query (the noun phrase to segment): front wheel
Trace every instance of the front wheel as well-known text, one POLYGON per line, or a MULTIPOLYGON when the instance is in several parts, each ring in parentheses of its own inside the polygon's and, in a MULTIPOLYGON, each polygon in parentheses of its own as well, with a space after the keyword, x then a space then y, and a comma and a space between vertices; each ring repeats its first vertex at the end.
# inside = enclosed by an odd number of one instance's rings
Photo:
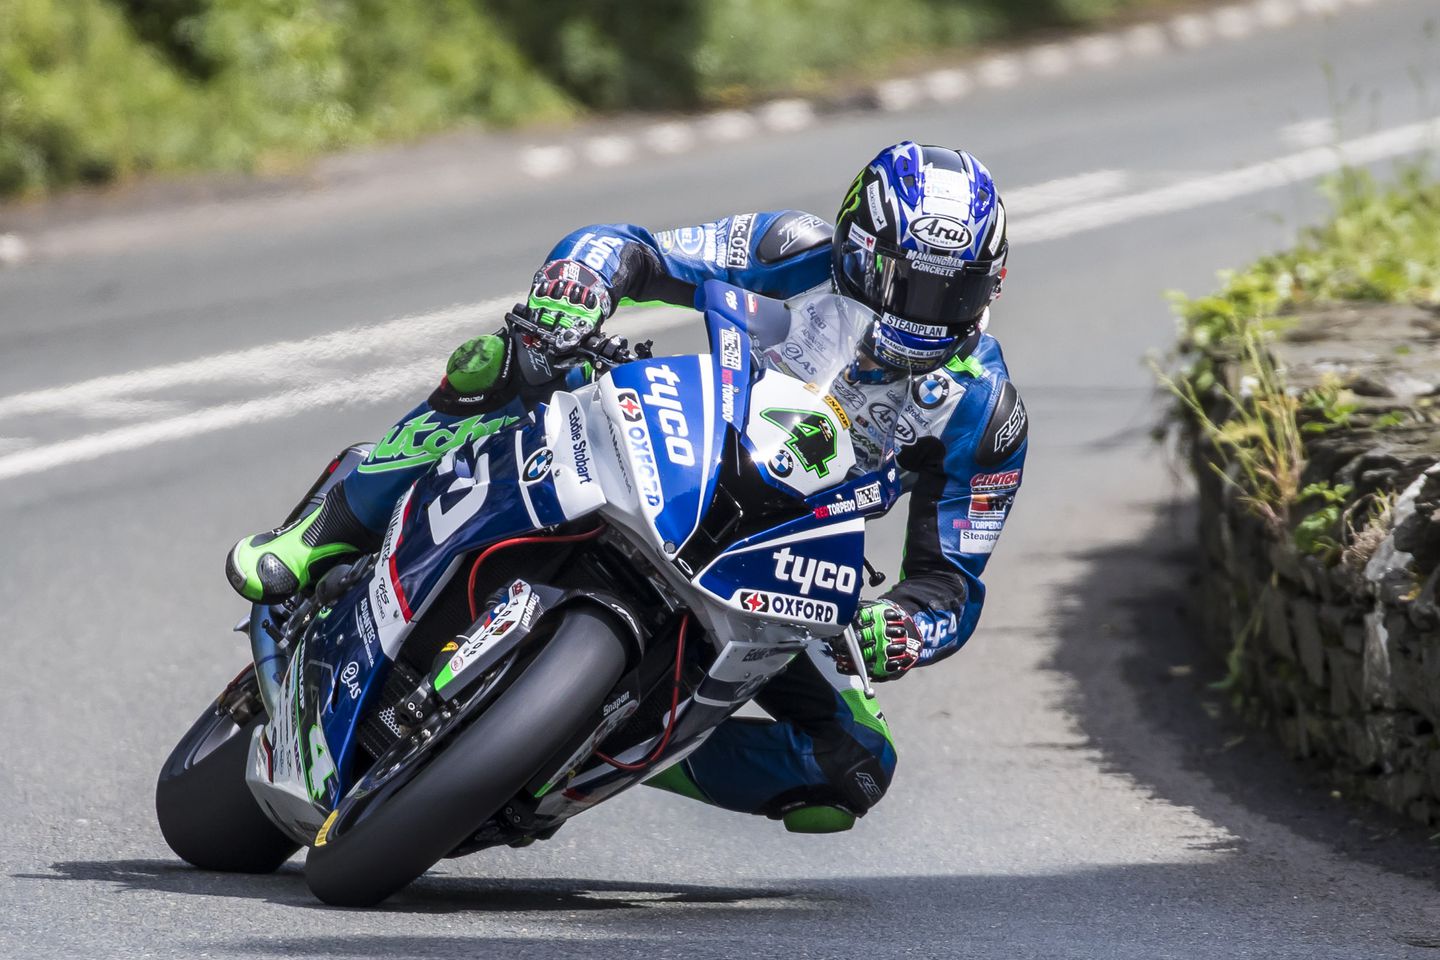
POLYGON ((321 901, 339 906, 371 906, 400 890, 457 847, 523 787, 601 705, 624 671, 627 650, 619 628, 608 615, 590 605, 566 609, 555 633, 524 671, 483 713, 443 748, 415 778, 356 824, 309 851, 305 869, 308 886, 321 901))
MULTIPOLYGON (((156 810, 161 831, 168 845, 180 857, 198 868, 227 872, 268 873, 278 869, 299 847, 267 818, 252 795, 245 778, 252 729, 266 721, 263 710, 242 728, 218 702, 199 718, 171 752, 160 773, 156 790, 156 810)), ((237 683, 254 685, 253 669, 237 683)))

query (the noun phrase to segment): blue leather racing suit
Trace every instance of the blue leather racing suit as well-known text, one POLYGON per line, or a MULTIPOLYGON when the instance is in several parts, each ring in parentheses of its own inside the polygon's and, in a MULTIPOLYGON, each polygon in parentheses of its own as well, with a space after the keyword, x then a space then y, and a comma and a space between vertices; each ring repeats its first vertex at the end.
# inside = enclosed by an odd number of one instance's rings
MULTIPOLYGON (((839 384, 833 391, 854 421, 894 425, 910 497, 902 578, 884 595, 910 612, 925 641, 919 665, 931 664, 956 652, 974 631, 986 596, 981 577, 1019 488, 1027 444, 1027 416, 996 341, 981 324, 963 358, 913 382, 839 384)), ((702 747, 660 778, 662 786, 731 809, 777 816, 800 805, 833 804, 861 815, 882 796, 894 771, 895 751, 885 719, 859 693, 857 680, 840 674, 822 657, 799 658, 755 698, 776 722, 732 718, 715 731, 702 747)), ((548 260, 581 260, 609 282, 615 301, 660 301, 691 307, 704 281, 717 278, 769 297, 787 298, 831 284, 830 223, 798 210, 741 214, 690 227, 654 233, 630 224, 595 225, 570 233, 553 248, 548 260)), ((414 451, 442 452, 492 429, 507 416, 519 416, 536 398, 521 396, 506 363, 506 377, 483 395, 463 396, 444 381, 431 398, 400 421, 357 473, 343 484, 355 516, 374 530, 383 529, 396 499, 428 463, 414 451)), ((808 346, 803 330, 792 329, 784 341, 767 346, 771 358, 804 378, 808 346)))

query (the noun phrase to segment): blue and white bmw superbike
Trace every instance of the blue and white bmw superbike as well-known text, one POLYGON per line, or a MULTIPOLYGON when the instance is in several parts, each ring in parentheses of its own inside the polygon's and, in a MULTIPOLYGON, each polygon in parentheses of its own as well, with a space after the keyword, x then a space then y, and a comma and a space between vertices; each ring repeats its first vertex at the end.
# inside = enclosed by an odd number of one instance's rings
MULTIPOLYGON (((865 520, 887 511, 900 494, 894 434, 873 423, 861 437, 831 393, 876 315, 845 296, 813 293, 782 304, 714 280, 703 287, 709 353, 655 358, 615 337, 542 330, 518 310, 505 318, 517 350, 588 360, 597 375, 582 387, 556 392, 530 416, 447 454, 399 500, 379 552, 338 567, 284 605, 256 605, 246 623, 254 660, 171 752, 156 789, 159 824, 174 852, 202 868, 252 872, 272 871, 305 844, 308 886, 328 904, 377 904, 445 857, 549 837, 568 819, 684 758, 809 644, 848 644, 855 663, 861 660, 849 625, 860 599, 865 520), (806 382, 787 373, 758 347, 775 344, 803 316, 808 336, 834 338, 822 353, 835 361, 806 382)), ((365 457, 366 447, 352 447, 336 458, 292 516, 297 518, 365 457)))

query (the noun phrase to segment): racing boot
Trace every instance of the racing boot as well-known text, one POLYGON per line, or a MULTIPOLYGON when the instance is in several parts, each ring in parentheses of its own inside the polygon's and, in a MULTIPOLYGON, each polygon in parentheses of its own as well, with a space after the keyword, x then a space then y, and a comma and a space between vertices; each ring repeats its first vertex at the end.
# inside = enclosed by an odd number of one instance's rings
POLYGON ((325 496, 318 508, 286 526, 241 539, 227 556, 226 575, 232 586, 245 598, 253 602, 269 604, 283 600, 309 585, 313 579, 345 557, 372 551, 378 547, 380 536, 357 518, 346 497, 342 486, 333 487, 325 496))

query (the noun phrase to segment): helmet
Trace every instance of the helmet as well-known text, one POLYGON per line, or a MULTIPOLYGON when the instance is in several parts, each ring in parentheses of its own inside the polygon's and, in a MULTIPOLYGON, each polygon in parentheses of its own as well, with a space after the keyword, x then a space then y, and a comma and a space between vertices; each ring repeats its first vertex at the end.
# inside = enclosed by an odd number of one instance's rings
POLYGON ((987 306, 999 294, 1008 248, 1005 211, 988 170, 971 153, 906 141, 882 151, 854 180, 838 214, 832 253, 836 289, 872 308, 880 317, 861 345, 861 355, 877 364, 876 380, 932 371, 949 360, 973 350, 987 306))

